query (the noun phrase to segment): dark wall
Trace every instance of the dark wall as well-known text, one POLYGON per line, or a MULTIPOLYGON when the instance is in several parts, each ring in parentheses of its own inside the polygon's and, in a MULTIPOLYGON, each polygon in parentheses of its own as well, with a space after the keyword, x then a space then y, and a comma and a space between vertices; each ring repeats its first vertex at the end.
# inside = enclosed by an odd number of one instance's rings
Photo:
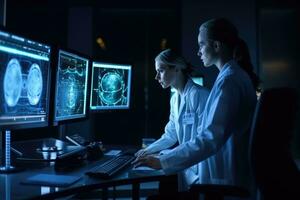
POLYGON ((259 13, 260 22, 259 26, 260 46, 259 53, 260 51, 260 68, 263 88, 282 87, 293 87, 297 89, 299 98, 298 105, 298 115, 295 121, 294 137, 291 142, 292 151, 295 158, 300 158, 300 79, 300 67, 299 69, 300 58, 298 54, 300 41, 299 35, 300 31, 300 10, 296 0, 281 1, 275 1, 265 0, 264 2, 260 2, 259 7, 259 13))
POLYGON ((21 34, 25 37, 33 38, 38 40, 52 44, 65 46, 67 42, 67 19, 68 13, 67 4, 63 1, 59 2, 55 0, 51 1, 37 1, 33 0, 23 1, 15 0, 11 0, 7 2, 7 19, 6 26, 11 30, 21 34))
POLYGON ((6 13, 6 0, 0 0, 0 25, 4 26, 5 25, 6 13))

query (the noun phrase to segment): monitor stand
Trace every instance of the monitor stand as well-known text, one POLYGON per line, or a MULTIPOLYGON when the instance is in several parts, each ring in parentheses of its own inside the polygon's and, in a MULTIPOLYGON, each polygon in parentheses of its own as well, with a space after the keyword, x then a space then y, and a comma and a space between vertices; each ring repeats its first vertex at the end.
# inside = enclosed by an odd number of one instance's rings
POLYGON ((2 132, 2 161, 4 165, 0 167, 0 173, 11 173, 16 172, 21 170, 11 165, 11 156, 10 152, 11 144, 11 131, 7 130, 6 130, 4 135, 2 132))

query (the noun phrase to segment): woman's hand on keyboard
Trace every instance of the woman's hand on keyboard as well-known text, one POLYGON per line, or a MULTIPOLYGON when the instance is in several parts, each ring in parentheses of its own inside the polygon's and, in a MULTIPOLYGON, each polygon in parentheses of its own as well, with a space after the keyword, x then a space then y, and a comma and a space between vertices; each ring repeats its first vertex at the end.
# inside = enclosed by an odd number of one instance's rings
POLYGON ((147 155, 148 153, 146 149, 140 149, 139 151, 135 153, 135 156, 138 157, 147 155))
POLYGON ((150 168, 156 169, 158 170, 162 168, 161 165, 160 161, 158 157, 154 155, 143 155, 145 156, 140 156, 135 159, 132 163, 134 166, 134 167, 145 166, 152 167, 150 168))

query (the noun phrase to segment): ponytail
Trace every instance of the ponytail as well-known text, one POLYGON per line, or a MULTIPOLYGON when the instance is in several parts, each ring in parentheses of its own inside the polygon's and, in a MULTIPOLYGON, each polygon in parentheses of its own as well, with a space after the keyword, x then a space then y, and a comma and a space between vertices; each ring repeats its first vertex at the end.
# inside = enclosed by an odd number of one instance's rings
POLYGON ((249 76, 252 82, 253 86, 257 91, 260 83, 260 80, 258 76, 254 73, 253 68, 253 66, 251 62, 249 51, 247 45, 244 40, 243 40, 239 38, 238 39, 235 46, 235 47, 233 51, 233 57, 234 59, 239 65, 249 76))

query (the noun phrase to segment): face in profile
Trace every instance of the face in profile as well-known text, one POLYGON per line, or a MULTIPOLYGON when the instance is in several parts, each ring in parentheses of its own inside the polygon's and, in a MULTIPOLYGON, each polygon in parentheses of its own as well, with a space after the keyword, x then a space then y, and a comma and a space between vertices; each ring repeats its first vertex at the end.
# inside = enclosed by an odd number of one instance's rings
POLYGON ((208 67, 214 64, 215 64, 215 60, 216 54, 213 47, 213 41, 208 39, 206 32, 200 30, 198 37, 198 40, 199 50, 197 54, 199 56, 203 63, 205 67, 208 67))
POLYGON ((174 81, 175 81, 176 73, 175 67, 170 67, 167 65, 160 62, 155 62, 156 75, 155 78, 160 84, 164 89, 169 87, 173 85, 174 81))

